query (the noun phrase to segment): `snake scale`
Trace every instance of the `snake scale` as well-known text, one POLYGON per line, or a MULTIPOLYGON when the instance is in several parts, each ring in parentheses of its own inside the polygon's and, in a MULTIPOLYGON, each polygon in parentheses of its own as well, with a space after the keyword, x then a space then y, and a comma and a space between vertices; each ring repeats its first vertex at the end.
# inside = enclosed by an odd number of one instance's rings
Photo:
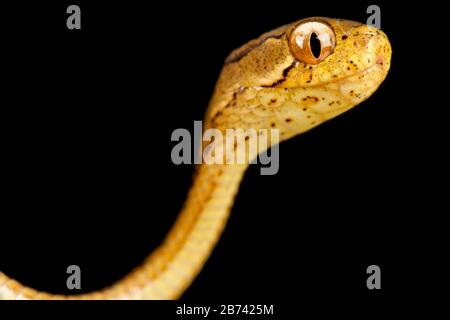
MULTIPOLYGON (((286 25, 264 34, 233 51, 226 59, 205 116, 204 129, 215 128, 223 132, 230 128, 278 129, 281 142, 311 129, 359 104, 375 92, 386 76, 390 67, 391 47, 386 35, 379 29, 353 21, 320 17, 315 17, 302 20, 286 25), (314 53, 313 41, 320 41, 319 52, 314 53)), ((41 292, 24 286, 0 272, 0 299, 177 299, 193 281, 210 255, 224 228, 241 181, 248 164, 202 164, 197 166, 192 185, 184 205, 174 225, 162 243, 143 263, 124 278, 111 286, 100 291, 86 294, 64 296, 41 292)), ((246 148, 248 159, 254 159, 258 154, 246 148)), ((245 148, 244 143, 233 148, 245 148)), ((270 140, 269 146, 278 142, 270 140)))

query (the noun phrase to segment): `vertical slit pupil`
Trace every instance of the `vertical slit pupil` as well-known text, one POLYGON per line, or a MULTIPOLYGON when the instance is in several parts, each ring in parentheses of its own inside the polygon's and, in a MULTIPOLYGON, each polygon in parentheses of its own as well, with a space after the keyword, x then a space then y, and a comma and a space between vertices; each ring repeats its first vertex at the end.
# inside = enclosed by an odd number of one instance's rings
POLYGON ((310 45, 311 51, 314 57, 317 58, 320 56, 321 52, 321 43, 316 33, 312 33, 310 37, 310 45))

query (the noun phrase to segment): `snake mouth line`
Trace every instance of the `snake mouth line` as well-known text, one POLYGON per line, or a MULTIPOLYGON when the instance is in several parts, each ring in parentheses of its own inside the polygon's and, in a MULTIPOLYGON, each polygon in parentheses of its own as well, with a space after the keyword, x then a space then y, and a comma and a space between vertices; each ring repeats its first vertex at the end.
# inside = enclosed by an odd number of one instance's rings
MULTIPOLYGON (((312 85, 303 85, 302 87, 314 88, 317 87, 329 84, 336 83, 343 81, 352 77, 362 76, 369 73, 374 69, 379 68, 383 68, 385 64, 385 58, 382 56, 378 56, 375 63, 370 66, 358 71, 358 72, 351 74, 338 78, 334 78, 325 82, 320 83, 312 85)), ((263 85, 252 88, 258 90, 266 88, 292 89, 296 87, 289 87, 281 85, 287 80, 288 73, 290 69, 291 69, 295 66, 296 60, 294 63, 288 67, 283 71, 283 76, 279 79, 269 85, 263 85)), ((240 87, 241 90, 249 87, 240 87)))
MULTIPOLYGON (((360 77, 371 73, 378 69, 383 69, 384 67, 384 63, 379 63, 379 62, 378 58, 376 63, 375 63, 370 66, 358 71, 358 72, 351 74, 338 78, 332 79, 328 81, 312 85, 307 86, 303 86, 303 87, 308 88, 314 88, 319 87, 330 84, 344 82, 344 81, 354 77, 360 77)), ((383 60, 384 62, 384 58, 380 58, 383 60)), ((280 87, 278 88, 282 88, 284 87, 280 87)), ((289 89, 288 87, 285 88, 289 89)))
POLYGON ((371 73, 375 70, 378 69, 383 68, 383 64, 379 64, 377 61, 376 63, 353 74, 347 75, 341 78, 338 78, 328 82, 329 83, 341 82, 350 78, 355 77, 363 76, 371 73))
POLYGON ((340 78, 336 78, 325 82, 307 86, 289 87, 285 87, 280 84, 287 80, 284 78, 277 80, 273 85, 265 86, 254 86, 256 87, 248 86, 243 86, 239 88, 240 91, 244 91, 247 89, 252 88, 256 90, 260 90, 268 88, 280 89, 284 90, 289 89, 295 89, 300 87, 307 88, 314 88, 319 87, 330 84, 342 82, 350 78, 362 76, 370 73, 379 68, 383 68, 383 63, 378 63, 378 59, 376 63, 355 73, 344 76, 340 78))

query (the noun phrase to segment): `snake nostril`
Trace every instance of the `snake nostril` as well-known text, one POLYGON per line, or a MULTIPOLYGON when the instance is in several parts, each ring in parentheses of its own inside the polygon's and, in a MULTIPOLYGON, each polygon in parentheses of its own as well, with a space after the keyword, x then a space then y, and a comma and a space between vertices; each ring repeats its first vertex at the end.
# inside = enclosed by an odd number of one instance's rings
POLYGON ((376 64, 381 65, 383 65, 385 61, 384 57, 381 55, 379 56, 378 56, 376 60, 376 64))

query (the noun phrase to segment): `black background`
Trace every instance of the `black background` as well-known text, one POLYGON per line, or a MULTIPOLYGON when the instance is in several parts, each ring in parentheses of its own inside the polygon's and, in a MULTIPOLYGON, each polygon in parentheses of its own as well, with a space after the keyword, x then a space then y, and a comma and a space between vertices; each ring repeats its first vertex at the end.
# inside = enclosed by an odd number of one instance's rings
MULTIPOLYGON (((174 166, 170 160, 172 130, 182 127, 193 131, 193 120, 201 120, 224 59, 231 50, 273 28, 309 16, 327 16, 365 22, 368 16, 366 9, 371 2, 257 2, 217 1, 205 3, 152 3, 64 1, 56 3, 25 3, 2 7, 2 104, 0 109, 2 157, 1 190, 1 251, 0 270, 29 286, 55 293, 71 293, 65 287, 67 265, 76 264, 82 268, 82 293, 99 289, 121 278, 142 260, 163 238, 179 211, 191 182, 192 166, 174 166), (65 9, 71 3, 80 5, 82 12, 82 30, 67 31, 65 9)), ((282 144, 280 148, 280 172, 274 176, 260 176, 258 166, 252 166, 246 174, 225 232, 207 264, 182 299, 198 302, 264 302, 306 308, 309 301, 338 302, 349 308, 359 305, 372 309, 382 308, 404 296, 423 293, 422 286, 433 283, 423 265, 433 266, 435 277, 441 273, 434 254, 441 237, 439 232, 430 232, 442 210, 427 195, 439 173, 434 172, 439 160, 434 160, 436 139, 424 137, 425 130, 436 137, 440 134, 429 129, 440 115, 421 101, 432 97, 426 89, 428 70, 416 62, 421 49, 414 47, 423 32, 412 13, 413 6, 378 3, 382 12, 381 23, 393 46, 392 68, 385 82, 371 98, 353 110, 303 135, 282 144), (369 291, 366 287, 366 267, 372 264, 380 265, 382 273, 382 291, 369 291)))

